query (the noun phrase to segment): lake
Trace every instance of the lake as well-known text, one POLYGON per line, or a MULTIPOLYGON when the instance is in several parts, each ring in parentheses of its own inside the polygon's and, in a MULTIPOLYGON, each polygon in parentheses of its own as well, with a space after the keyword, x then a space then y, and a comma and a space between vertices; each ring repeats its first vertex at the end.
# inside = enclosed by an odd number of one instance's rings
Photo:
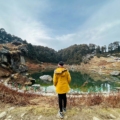
MULTIPOLYGON (((105 91, 110 92, 110 90, 114 90, 115 89, 113 88, 118 86, 114 83, 116 82, 104 81, 104 82, 100 80, 96 81, 93 80, 90 76, 86 74, 82 74, 81 72, 70 71, 71 77, 72 79, 70 84, 71 90, 71 91, 76 92, 103 92, 105 91)), ((39 77, 43 75, 51 75, 49 76, 53 77, 53 72, 55 71, 42 71, 44 72, 40 72, 32 74, 31 77, 33 77, 36 81, 35 85, 36 84, 40 84, 42 86, 42 90, 45 91, 51 92, 55 91, 55 87, 53 86, 53 82, 45 82, 41 80, 40 79, 39 77)))

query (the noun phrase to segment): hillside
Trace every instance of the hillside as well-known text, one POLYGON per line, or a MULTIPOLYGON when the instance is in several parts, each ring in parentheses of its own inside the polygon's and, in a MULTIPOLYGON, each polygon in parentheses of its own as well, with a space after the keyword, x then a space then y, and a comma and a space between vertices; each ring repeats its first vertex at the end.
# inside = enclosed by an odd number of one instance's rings
POLYGON ((36 63, 45 62, 49 62, 54 63, 58 62, 58 58, 56 53, 57 53, 54 49, 47 47, 46 47, 39 45, 35 46, 37 45, 33 45, 29 43, 28 44, 26 40, 22 40, 22 39, 14 35, 10 35, 12 34, 6 32, 5 29, 1 28, 0 31, 0 44, 2 44, 1 47, 4 43, 4 45, 6 44, 11 43, 15 41, 16 41, 22 44, 25 44, 26 46, 27 51, 26 54, 24 54, 25 57, 31 60, 33 60, 33 62, 38 62, 36 63))
POLYGON ((67 64, 80 64, 82 62, 86 63, 88 59, 89 59, 95 55, 101 57, 99 56, 103 56, 107 57, 107 55, 113 55, 113 54, 119 57, 120 48, 119 41, 114 41, 116 42, 110 43, 107 47, 106 45, 102 46, 96 45, 92 43, 86 44, 75 44, 68 47, 67 48, 56 51, 54 49, 47 47, 46 47, 39 45, 32 45, 32 44, 27 42, 26 40, 22 40, 22 39, 16 36, 6 32, 2 27, 0 30, 0 44, 4 44, 14 42, 12 41, 16 41, 26 45, 27 50, 28 50, 26 54, 24 54, 25 57, 38 63, 44 62, 49 63, 57 63, 61 60, 65 62, 67 64))
POLYGON ((108 58, 104 57, 100 57, 100 58, 95 57, 92 59, 91 60, 88 64, 84 65, 83 63, 84 68, 87 68, 89 73, 94 79, 95 80, 99 80, 110 81, 108 80, 112 81, 110 80, 114 81, 114 79, 117 83, 117 81, 119 82, 120 66, 120 62, 119 58, 111 56, 112 57, 106 57, 108 58), (116 71, 118 74, 119 75, 115 75, 116 71))
MULTIPOLYGON (((120 61, 119 54, 118 50, 114 57, 112 52, 108 57, 108 53, 104 51, 102 52, 98 50, 98 54, 94 52, 95 48, 95 44, 88 45, 82 44, 84 45, 74 45, 62 50, 57 52, 50 48, 42 46, 35 46, 26 42, 19 38, 15 36, 8 34, 4 29, 0 29, 0 86, 0 120, 31 120, 35 119, 36 120, 51 120, 56 119, 56 115, 58 111, 57 95, 51 96, 47 96, 41 95, 39 96, 31 94, 27 94, 26 86, 34 84, 35 80, 29 77, 29 74, 36 72, 40 72, 48 70, 54 70, 57 66, 58 60, 62 60, 66 63, 65 67, 72 71, 79 71, 82 73, 86 73, 90 75, 90 77, 97 81, 99 80, 106 81, 114 81, 119 83, 120 75, 120 61), (7 88, 3 86, 3 84, 12 86, 17 91, 10 90, 7 86, 7 88), (18 92, 18 87, 23 86, 24 93, 18 92)), ((96 94, 92 95, 91 94, 78 96, 77 97, 73 95, 68 95, 68 111, 64 119, 69 120, 74 120, 72 119, 79 120, 119 120, 120 118, 119 111, 120 113, 120 95, 115 93, 116 94, 104 95, 106 96, 96 94)))

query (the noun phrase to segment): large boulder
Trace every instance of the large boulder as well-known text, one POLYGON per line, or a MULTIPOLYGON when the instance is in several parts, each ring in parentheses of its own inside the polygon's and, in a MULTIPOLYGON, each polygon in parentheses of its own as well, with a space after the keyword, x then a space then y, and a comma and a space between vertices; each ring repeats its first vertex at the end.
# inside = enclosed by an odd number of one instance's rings
POLYGON ((52 81, 52 77, 49 75, 42 75, 44 76, 40 76, 39 78, 44 81, 50 81, 51 82, 52 81))
POLYGON ((26 45, 21 43, 17 41, 15 41, 15 42, 2 45, 1 44, 0 51, 0 66, 6 69, 13 70, 13 72, 17 72, 22 73, 28 71, 28 69, 26 65, 25 64, 24 52, 25 54, 27 51, 26 45))

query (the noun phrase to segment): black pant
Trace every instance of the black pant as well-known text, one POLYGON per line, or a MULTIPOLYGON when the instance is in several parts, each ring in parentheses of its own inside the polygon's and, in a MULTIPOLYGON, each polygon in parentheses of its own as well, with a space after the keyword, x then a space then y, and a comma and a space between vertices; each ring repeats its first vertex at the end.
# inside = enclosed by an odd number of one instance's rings
POLYGON ((62 94, 58 94, 58 100, 60 112, 64 111, 63 110, 63 108, 66 108, 67 102, 67 100, 66 93, 62 94))

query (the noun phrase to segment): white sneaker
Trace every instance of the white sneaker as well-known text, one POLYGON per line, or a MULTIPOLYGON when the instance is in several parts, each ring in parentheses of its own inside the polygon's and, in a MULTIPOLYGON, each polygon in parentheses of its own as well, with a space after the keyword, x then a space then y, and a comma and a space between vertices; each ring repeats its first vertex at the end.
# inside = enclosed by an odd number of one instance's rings
POLYGON ((66 108, 63 108, 63 113, 66 113, 66 108))
POLYGON ((63 119, 64 117, 63 112, 58 112, 57 117, 58 118, 59 118, 63 119))

